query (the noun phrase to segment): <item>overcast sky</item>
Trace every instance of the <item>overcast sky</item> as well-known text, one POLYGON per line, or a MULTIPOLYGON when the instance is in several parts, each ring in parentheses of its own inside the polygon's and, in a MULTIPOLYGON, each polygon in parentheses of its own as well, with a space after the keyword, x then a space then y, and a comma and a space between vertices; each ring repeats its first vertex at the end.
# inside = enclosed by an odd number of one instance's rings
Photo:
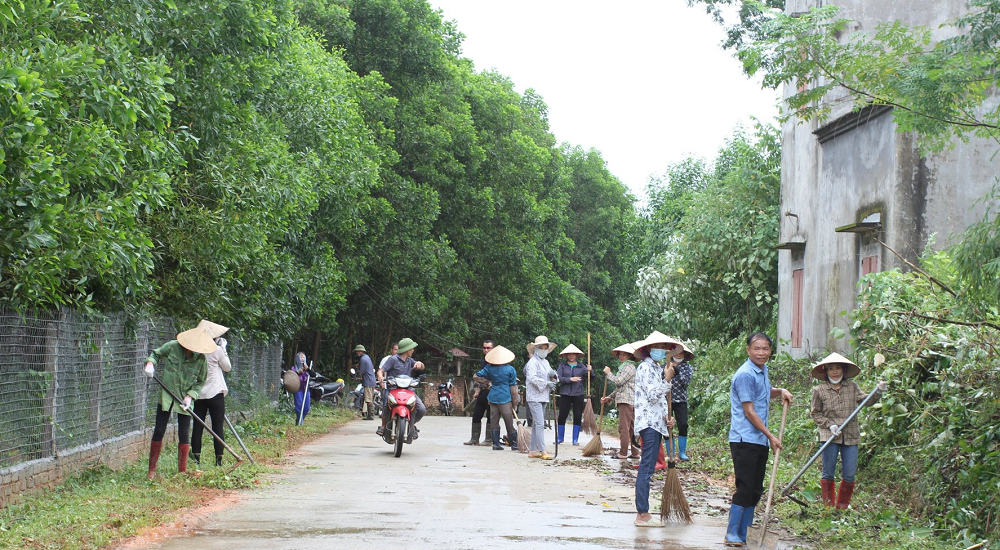
POLYGON ((474 61, 477 71, 493 69, 511 78, 519 92, 532 87, 548 104, 550 129, 559 141, 600 150, 610 170, 641 199, 650 174, 664 174, 668 165, 693 155, 711 160, 740 121, 749 127, 751 115, 770 122, 776 114, 777 94, 744 77, 739 62, 719 46, 725 32, 698 7, 688 8, 685 0, 622 0, 618 2, 577 0, 429 0, 466 35, 462 55, 474 61))

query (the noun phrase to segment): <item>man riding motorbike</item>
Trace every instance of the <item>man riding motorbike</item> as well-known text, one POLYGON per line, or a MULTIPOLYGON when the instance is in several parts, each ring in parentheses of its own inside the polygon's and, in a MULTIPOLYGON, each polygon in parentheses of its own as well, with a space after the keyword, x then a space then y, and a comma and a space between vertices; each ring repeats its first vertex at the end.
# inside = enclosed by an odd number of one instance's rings
MULTIPOLYGON (((378 383, 383 395, 382 403, 384 404, 381 416, 381 425, 377 430, 377 435, 382 436, 388 421, 390 410, 387 398, 387 380, 401 375, 412 376, 412 370, 424 371, 424 363, 413 360, 412 356, 417 345, 411 338, 404 338, 398 342, 398 351, 396 355, 389 356, 382 366, 377 370, 378 383)), ((414 410, 413 419, 414 424, 420 421, 426 412, 426 408, 418 394, 414 410)), ((413 438, 416 439, 420 430, 416 430, 413 438)))

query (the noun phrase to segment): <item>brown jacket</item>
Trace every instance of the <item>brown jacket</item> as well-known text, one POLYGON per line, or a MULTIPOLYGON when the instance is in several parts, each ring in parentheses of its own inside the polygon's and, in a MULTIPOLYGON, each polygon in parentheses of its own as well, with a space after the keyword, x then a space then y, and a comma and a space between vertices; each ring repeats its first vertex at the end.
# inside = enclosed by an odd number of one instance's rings
MULTIPOLYGON (((859 426, 856 416, 846 427, 841 424, 857 406, 867 398, 868 394, 864 393, 853 380, 844 380, 838 391, 833 384, 827 381, 821 382, 812 389, 812 396, 811 415, 819 428, 820 441, 825 442, 831 437, 830 425, 835 423, 840 431, 835 442, 844 445, 858 445, 860 441, 860 433, 859 426)), ((880 396, 876 396, 867 406, 874 404, 880 396)))

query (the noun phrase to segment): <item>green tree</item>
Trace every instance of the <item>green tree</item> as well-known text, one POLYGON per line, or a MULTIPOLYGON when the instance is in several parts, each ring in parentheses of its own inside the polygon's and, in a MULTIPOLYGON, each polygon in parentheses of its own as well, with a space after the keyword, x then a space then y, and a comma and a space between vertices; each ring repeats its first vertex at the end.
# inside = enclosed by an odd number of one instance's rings
POLYGON ((188 130, 172 126, 170 68, 161 55, 140 53, 136 36, 120 36, 111 28, 96 26, 85 8, 76 4, 30 0, 0 5, 0 187, 0 302, 22 309, 63 305, 134 310, 149 294, 155 255, 150 233, 140 221, 173 198, 170 175, 182 162, 177 150, 188 130))
MULTIPOLYGON (((753 135, 739 129, 722 150, 712 166, 699 173, 693 169, 700 165, 689 161, 671 168, 669 172, 681 176, 678 186, 691 188, 684 198, 687 209, 673 234, 666 240, 653 229, 649 237, 654 243, 648 246, 655 252, 649 264, 640 272, 639 289, 643 305, 656 311, 659 325, 678 335, 706 340, 727 340, 752 330, 767 329, 774 321, 777 292, 777 252, 774 248, 777 236, 780 177, 780 135, 774 126, 758 124, 753 135)), ((666 201, 659 204, 672 217, 674 202, 666 201)), ((655 219, 660 215, 655 211, 650 214, 655 219)))

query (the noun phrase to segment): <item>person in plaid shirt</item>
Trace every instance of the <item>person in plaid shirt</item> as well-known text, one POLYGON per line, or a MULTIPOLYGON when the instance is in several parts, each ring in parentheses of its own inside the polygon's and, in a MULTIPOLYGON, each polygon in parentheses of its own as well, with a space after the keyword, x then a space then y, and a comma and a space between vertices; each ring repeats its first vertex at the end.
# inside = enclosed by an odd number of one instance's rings
MULTIPOLYGON (((859 366, 837 353, 833 353, 812 367, 812 376, 822 381, 812 391, 811 416, 818 426, 820 439, 823 442, 834 439, 824 450, 822 456, 821 493, 825 505, 831 507, 835 505, 839 510, 848 508, 854 491, 860 433, 858 421, 854 418, 844 426, 843 421, 868 397, 852 379, 860 373, 859 366), (840 457, 842 478, 839 491, 835 491, 835 476, 838 457, 840 457)), ((886 382, 882 381, 877 384, 875 397, 867 406, 874 404, 885 390, 886 382)))
POLYGON ((628 451, 633 439, 635 386, 636 363, 632 360, 635 349, 632 344, 625 344, 612 349, 612 355, 619 359, 620 363, 617 374, 613 374, 611 368, 606 366, 604 370, 608 380, 616 385, 616 389, 608 396, 602 398, 602 403, 608 403, 615 399, 618 411, 619 423, 620 449, 614 458, 621 459, 631 458, 636 459, 640 458, 640 453, 637 445, 632 445, 631 456, 628 451))

